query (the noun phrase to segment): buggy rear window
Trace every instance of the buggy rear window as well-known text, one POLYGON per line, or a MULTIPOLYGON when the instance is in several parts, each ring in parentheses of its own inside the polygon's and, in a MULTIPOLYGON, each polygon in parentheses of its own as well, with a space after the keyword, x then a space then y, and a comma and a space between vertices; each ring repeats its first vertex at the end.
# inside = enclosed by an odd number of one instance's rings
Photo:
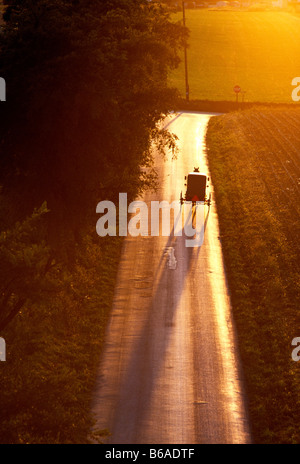
POLYGON ((207 179, 205 175, 196 175, 190 174, 189 176, 188 174, 187 189, 187 197, 192 199, 195 195, 200 199, 198 200, 203 201, 205 197, 206 189, 206 185, 207 179))

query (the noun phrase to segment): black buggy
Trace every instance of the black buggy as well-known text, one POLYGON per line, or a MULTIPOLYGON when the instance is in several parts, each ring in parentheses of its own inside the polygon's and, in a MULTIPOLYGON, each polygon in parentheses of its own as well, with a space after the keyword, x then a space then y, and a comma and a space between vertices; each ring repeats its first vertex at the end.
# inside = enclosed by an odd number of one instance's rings
POLYGON ((194 168, 194 172, 190 173, 185 177, 186 183, 186 193, 184 197, 182 195, 182 191, 180 196, 180 200, 181 206, 185 202, 190 202, 194 205, 198 202, 202 202, 210 207, 211 203, 211 192, 209 192, 209 177, 205 174, 199 172, 199 168, 194 168))

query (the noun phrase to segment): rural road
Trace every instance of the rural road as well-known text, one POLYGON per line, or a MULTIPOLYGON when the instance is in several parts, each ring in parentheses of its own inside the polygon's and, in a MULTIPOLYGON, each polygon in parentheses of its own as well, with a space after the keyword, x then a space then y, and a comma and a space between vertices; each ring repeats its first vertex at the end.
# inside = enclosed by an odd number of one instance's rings
MULTIPOLYGON (((114 302, 96 388, 93 407, 98 429, 108 429, 111 435, 106 442, 110 444, 209 444, 214 443, 237 444, 250 443, 250 437, 229 298, 225 277, 216 210, 213 202, 208 215, 206 210, 206 225, 204 243, 200 248, 189 248, 185 246, 185 237, 159 237, 143 236, 126 238, 119 270, 114 302)), ((181 189, 184 193, 184 176, 198 166, 202 172, 208 172, 205 155, 205 132, 211 114, 201 113, 183 113, 172 117, 168 128, 179 137, 180 153, 175 161, 170 155, 166 161, 158 157, 156 163, 160 179, 160 187, 157 193, 145 195, 144 201, 158 200, 171 202, 179 199, 181 189)))

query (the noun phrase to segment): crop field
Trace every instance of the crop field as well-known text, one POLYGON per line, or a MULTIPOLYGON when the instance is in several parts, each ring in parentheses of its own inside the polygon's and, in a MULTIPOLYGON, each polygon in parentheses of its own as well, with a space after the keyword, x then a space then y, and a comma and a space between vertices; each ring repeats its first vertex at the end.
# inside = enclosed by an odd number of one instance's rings
MULTIPOLYGON (((259 102, 292 103, 291 95, 292 89, 291 83, 293 78, 300 75, 300 16, 296 16, 286 12, 264 11, 258 12, 250 11, 194 10, 188 9, 186 13, 186 24, 190 31, 188 55, 188 62, 190 93, 190 99, 229 101, 236 99, 232 88, 238 84, 244 93, 240 95, 240 101, 259 102)), ((178 88, 185 97, 185 83, 184 62, 170 77, 170 83, 178 88)), ((175 20, 182 20, 182 13, 176 13, 175 20)))
POLYGON ((207 136, 208 154, 220 223, 221 237, 245 377, 253 435, 256 443, 300 443, 299 423, 300 409, 300 364, 292 360, 292 339, 300 336, 300 151, 300 109, 253 109, 215 117, 210 122, 207 136))

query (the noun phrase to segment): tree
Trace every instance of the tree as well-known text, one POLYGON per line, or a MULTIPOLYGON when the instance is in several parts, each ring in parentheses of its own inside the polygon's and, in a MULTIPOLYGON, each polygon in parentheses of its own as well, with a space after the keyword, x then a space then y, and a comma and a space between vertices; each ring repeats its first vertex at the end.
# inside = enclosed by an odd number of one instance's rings
POLYGON ((18 191, 24 215, 28 215, 36 205, 46 201, 50 210, 50 229, 54 238, 60 238, 60 233, 70 229, 77 235, 94 215, 95 205, 103 198, 115 199, 119 191, 126 191, 132 196, 152 184, 153 175, 145 178, 141 167, 152 167, 151 143, 158 140, 160 148, 165 144, 174 145, 174 139, 169 133, 158 130, 157 124, 165 114, 176 106, 177 91, 168 87, 168 71, 179 64, 177 52, 185 40, 186 32, 179 24, 172 24, 167 7, 144 0, 7 0, 5 31, 0 42, 0 74, 7 80, 7 99, 9 104, 0 109, 5 112, 5 122, 1 128, 1 182, 6 189, 18 191))
POLYGON ((40 294, 48 290, 47 274, 53 263, 66 258, 68 266, 74 255, 74 240, 78 243, 87 230, 96 225, 96 204, 103 199, 117 200, 119 191, 127 192, 131 198, 144 189, 154 185, 155 177, 151 149, 153 142, 163 151, 165 146, 174 146, 174 137, 166 131, 159 130, 158 124, 162 117, 176 105, 177 91, 168 87, 168 72, 179 63, 177 52, 184 42, 187 33, 180 25, 171 23, 168 8, 143 0, 6 0, 5 25, 0 38, 0 76, 5 78, 7 85, 7 101, 0 105, 1 120, 0 135, 0 278, 0 330, 6 327, 27 301, 36 301, 40 294), (146 176, 144 167, 149 168, 146 176))
POLYGON ((18 223, 10 230, 5 230, 0 233, 0 259, 1 263, 0 272, 0 332, 6 327, 20 311, 28 299, 41 293, 46 283, 45 279, 46 275, 52 264, 52 259, 50 250, 45 241, 43 235, 43 217, 47 212, 46 205, 42 205, 42 207, 34 211, 32 215, 22 222, 18 223))

